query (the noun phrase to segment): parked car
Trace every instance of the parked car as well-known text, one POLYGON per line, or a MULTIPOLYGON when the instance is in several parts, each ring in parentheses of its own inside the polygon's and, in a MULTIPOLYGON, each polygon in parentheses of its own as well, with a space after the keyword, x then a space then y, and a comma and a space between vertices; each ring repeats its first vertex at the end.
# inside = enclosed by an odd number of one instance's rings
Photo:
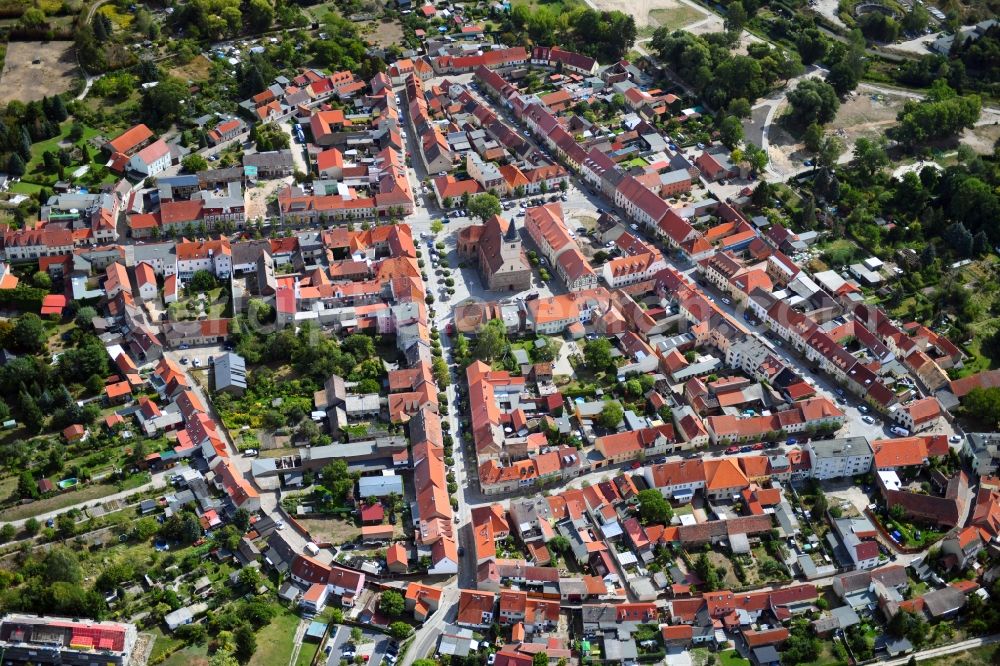
POLYGON ((740 449, 739 447, 735 446, 731 446, 724 450, 726 454, 730 455, 734 454, 739 453, 740 449))
POLYGON ((862 404, 858 406, 858 411, 864 414, 868 413, 869 409, 867 406, 862 404))
POLYGON ((757 451, 764 450, 765 446, 763 443, 759 442, 757 443, 756 443, 752 446, 752 450, 757 451))
POLYGON ((867 423, 868 424, 874 424, 875 422, 875 418, 869 415, 867 415, 862 418, 863 422, 867 423))
POLYGON ((956 434, 949 437, 949 442, 952 443, 958 443, 962 441, 962 437, 961 436, 956 434))

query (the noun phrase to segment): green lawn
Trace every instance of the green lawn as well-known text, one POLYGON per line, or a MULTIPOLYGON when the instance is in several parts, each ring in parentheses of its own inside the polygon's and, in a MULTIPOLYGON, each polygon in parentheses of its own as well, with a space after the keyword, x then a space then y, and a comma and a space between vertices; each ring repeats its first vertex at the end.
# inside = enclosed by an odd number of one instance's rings
POLYGON ((158 659, 178 648, 184 643, 172 636, 165 635, 160 627, 156 627, 150 632, 155 638, 154 644, 149 658, 149 662, 156 663, 158 659))
POLYGON ((284 611, 273 620, 270 624, 259 631, 257 635, 257 650, 248 662, 249 666, 282 666, 289 663, 293 649, 293 644, 296 628, 300 620, 298 616, 288 611, 284 611))
POLYGON ((669 8, 656 9, 649 12, 649 18, 661 26, 673 30, 679 29, 706 17, 706 14, 691 6, 684 4, 680 4, 677 6, 669 8))
POLYGON ((719 654, 719 660, 722 666, 749 666, 750 662, 740 656, 736 650, 728 650, 719 654))
POLYGON ((41 185, 20 181, 10 186, 10 192, 31 195, 36 193, 43 189, 41 185))
MULTIPOLYGON (((62 124, 60 134, 50 139, 32 144, 31 149, 31 157, 26 166, 26 175, 30 175, 35 168, 39 167, 42 163, 42 156, 45 151, 58 151, 60 142, 66 141, 73 121, 67 121, 62 124)), ((97 130, 85 125, 82 138, 75 145, 85 142, 99 134, 97 130)), ((92 156, 98 153, 96 150, 91 150, 92 156)), ((74 167, 66 167, 67 172, 71 171, 74 167)))
POLYGON ((201 645, 199 646, 189 646, 179 650, 163 661, 161 666, 206 666, 209 662, 207 651, 207 645, 201 645))
POLYGON ((304 642, 302 645, 296 661, 296 666, 310 666, 316 654, 319 650, 319 643, 310 643, 304 642))

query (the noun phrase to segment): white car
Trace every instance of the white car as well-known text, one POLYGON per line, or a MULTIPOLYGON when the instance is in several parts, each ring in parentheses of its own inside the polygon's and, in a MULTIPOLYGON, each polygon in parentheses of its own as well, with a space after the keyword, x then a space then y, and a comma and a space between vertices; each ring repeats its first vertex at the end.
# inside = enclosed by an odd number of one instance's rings
POLYGON ((875 423, 875 418, 869 415, 865 415, 862 419, 865 423, 870 424, 870 425, 875 423))
POLYGON ((726 306, 731 305, 731 301, 729 298, 725 297, 724 296, 721 300, 726 306))

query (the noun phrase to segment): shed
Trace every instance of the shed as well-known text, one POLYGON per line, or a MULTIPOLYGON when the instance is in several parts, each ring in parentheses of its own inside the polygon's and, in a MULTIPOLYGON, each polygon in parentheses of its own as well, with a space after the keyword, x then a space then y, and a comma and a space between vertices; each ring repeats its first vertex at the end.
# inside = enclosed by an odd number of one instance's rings
POLYGON ((327 624, 319 621, 314 621, 310 623, 305 634, 305 640, 312 642, 320 642, 326 634, 327 628, 327 624))

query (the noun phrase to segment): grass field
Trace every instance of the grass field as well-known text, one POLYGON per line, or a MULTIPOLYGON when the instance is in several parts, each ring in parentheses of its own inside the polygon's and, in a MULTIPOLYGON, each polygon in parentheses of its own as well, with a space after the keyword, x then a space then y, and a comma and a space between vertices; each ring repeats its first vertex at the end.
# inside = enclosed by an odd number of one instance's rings
POLYGON ((248 663, 249 666, 282 666, 290 662, 296 629, 300 620, 298 616, 285 610, 268 625, 257 633, 257 650, 248 663))
POLYGON ((682 4, 677 6, 668 8, 655 9, 649 12, 650 23, 654 23, 660 26, 673 30, 679 29, 705 17, 705 13, 687 5, 682 4))

